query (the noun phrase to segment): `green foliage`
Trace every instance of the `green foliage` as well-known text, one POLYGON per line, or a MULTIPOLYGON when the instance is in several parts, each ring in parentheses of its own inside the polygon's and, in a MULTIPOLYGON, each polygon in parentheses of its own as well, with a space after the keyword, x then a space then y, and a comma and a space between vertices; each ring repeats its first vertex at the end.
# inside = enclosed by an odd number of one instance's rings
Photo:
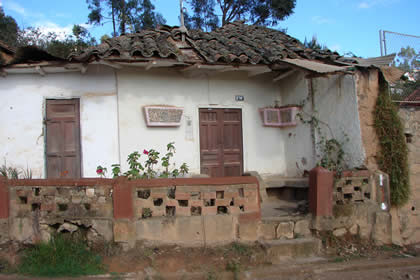
POLYGON ((150 28, 154 28, 159 24, 163 24, 166 22, 162 15, 154 11, 155 7, 150 0, 86 0, 90 11, 87 22, 96 25, 101 25, 108 22, 111 22, 113 27, 113 37, 125 34, 127 30, 134 32, 141 29, 150 28))
POLYGON ((233 242, 231 245, 230 250, 235 254, 242 256, 250 256, 252 255, 252 251, 250 247, 250 246, 245 245, 237 242, 233 242))
POLYGON ((252 24, 270 26, 278 25, 277 23, 293 13, 293 9, 295 8, 296 0, 262 0, 258 1, 252 0, 212 0, 208 1, 200 0, 189 0, 188 3, 192 9, 192 16, 186 16, 186 26, 193 28, 205 30, 214 29, 219 23, 218 17, 219 9, 221 12, 221 26, 239 19, 244 20, 252 24))
POLYGON ((307 39, 305 36, 304 45, 305 47, 310 48, 316 50, 328 50, 327 46, 326 45, 322 45, 319 43, 317 38, 316 35, 313 35, 311 40, 307 40, 307 39))
POLYGON ((19 29, 17 24, 14 18, 10 16, 5 15, 3 8, 0 5, 0 41, 2 41, 8 45, 14 47, 16 46, 17 38, 19 29))
POLYGON ((393 63, 393 66, 397 67, 406 72, 412 71, 412 70, 416 69, 420 69, 420 51, 418 52, 413 48, 409 46, 408 45, 405 49, 404 46, 397 55, 393 63))
POLYGON ((231 260, 226 265, 226 270, 229 271, 233 272, 234 276, 234 280, 238 280, 240 279, 239 277, 240 269, 241 271, 240 263, 239 261, 231 260))
POLYGON ((79 240, 75 240, 65 236, 58 235, 50 239, 49 243, 40 243, 31 248, 27 249, 24 253, 21 263, 18 268, 18 272, 21 274, 40 277, 54 277, 92 275, 104 273, 104 268, 101 262, 101 258, 90 251, 86 248, 86 244, 79 240))
POLYGON ((408 151, 401 121, 398 115, 398 108, 394 105, 388 92, 388 85, 381 73, 380 78, 380 90, 375 109, 375 129, 380 141, 381 150, 377 157, 379 169, 388 174, 390 178, 391 204, 397 206, 402 206, 408 201, 410 193, 409 180, 408 155, 408 151))
MULTIPOLYGON (((173 141, 167 144, 167 152, 164 157, 161 158, 161 166, 163 167, 163 171, 158 172, 155 168, 159 162, 159 157, 160 153, 153 149, 143 150, 143 154, 147 157, 144 163, 144 167, 140 160, 142 155, 137 151, 134 152, 128 155, 127 160, 128 165, 129 163, 129 170, 122 174, 129 179, 149 179, 158 177, 163 178, 168 178, 170 177, 175 178, 180 175, 184 175, 188 173, 189 169, 186 163, 184 163, 178 168, 170 168, 175 165, 170 162, 176 151, 173 141)), ((115 178, 121 175, 121 168, 119 164, 111 164, 113 177, 115 178)), ((101 166, 100 166, 101 170, 107 170, 101 166)), ((99 176, 102 174, 97 172, 99 176)))
MULTIPOLYGON (((303 123, 310 125, 314 130, 317 134, 320 140, 317 143, 319 153, 317 156, 319 159, 317 165, 321 166, 331 171, 337 171, 339 175, 346 167, 346 154, 343 147, 349 140, 347 135, 343 132, 342 140, 340 141, 334 137, 331 129, 327 123, 321 121, 314 115, 306 113, 302 108, 302 111, 295 116, 303 123), (331 138, 327 137, 321 128, 321 124, 328 128, 331 136, 331 138), (305 119, 304 115, 309 118, 305 119)), ((301 103, 303 108, 305 101, 301 103)), ((315 139, 315 134, 313 136, 315 139)))
POLYGON ((51 32, 47 34, 42 33, 40 29, 38 28, 29 27, 25 29, 20 31, 17 40, 17 46, 21 47, 26 46, 35 46, 43 50, 56 57, 66 59, 71 52, 79 50, 96 44, 96 40, 92 37, 86 29, 79 25, 73 25, 73 35, 59 34, 51 32))
POLYGON ((153 211, 149 208, 144 208, 142 211, 142 218, 145 219, 152 217, 152 213, 153 211))
POLYGON ((107 168, 103 167, 101 165, 97 166, 96 171, 96 172, 100 177, 104 177, 106 176, 107 168))
POLYGON ((5 160, 2 166, 0 166, 0 175, 5 177, 9 179, 19 179, 19 176, 21 173, 18 168, 10 166, 8 166, 6 162, 5 160))

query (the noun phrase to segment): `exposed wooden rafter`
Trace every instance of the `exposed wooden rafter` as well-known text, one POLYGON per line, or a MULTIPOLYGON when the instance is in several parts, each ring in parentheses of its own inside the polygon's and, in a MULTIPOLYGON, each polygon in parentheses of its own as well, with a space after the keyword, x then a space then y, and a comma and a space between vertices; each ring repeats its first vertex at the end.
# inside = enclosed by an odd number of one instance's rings
POLYGON ((46 74, 45 70, 40 66, 36 66, 35 68, 38 73, 42 76, 45 76, 46 74))
POLYGON ((201 68, 201 64, 193 64, 193 65, 186 67, 180 70, 182 72, 190 72, 194 70, 200 69, 201 68))
POLYGON ((146 71, 150 70, 151 68, 157 65, 157 62, 153 60, 152 60, 148 62, 145 68, 146 71))
POLYGON ((122 66, 116 63, 111 62, 103 60, 99 60, 98 63, 104 65, 111 67, 115 69, 121 69, 122 67, 122 66))
POLYGON ((281 74, 273 79, 273 82, 276 82, 289 76, 297 71, 296 69, 290 69, 292 70, 288 70, 287 72, 281 74))

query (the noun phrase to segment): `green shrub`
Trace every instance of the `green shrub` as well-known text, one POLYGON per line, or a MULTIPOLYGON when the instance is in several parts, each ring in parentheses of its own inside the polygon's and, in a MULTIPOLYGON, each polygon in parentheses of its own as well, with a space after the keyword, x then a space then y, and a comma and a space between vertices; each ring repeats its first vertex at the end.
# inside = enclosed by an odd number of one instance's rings
POLYGON ((27 249, 24 253, 21 263, 18 268, 18 272, 25 275, 51 277, 71 276, 72 277, 76 276, 100 274, 104 272, 104 268, 101 262, 101 258, 87 249, 86 244, 82 241, 61 235, 57 235, 51 239, 48 243, 40 243, 31 248, 27 249))
POLYGON ((410 193, 409 180, 408 155, 408 151, 401 121, 398 115, 398 108, 393 103, 388 91, 388 84, 380 72, 379 80, 380 86, 380 90, 375 109, 375 126, 377 134, 379 138, 381 149, 377 157, 379 168, 390 176, 391 205, 402 206, 408 201, 410 193))

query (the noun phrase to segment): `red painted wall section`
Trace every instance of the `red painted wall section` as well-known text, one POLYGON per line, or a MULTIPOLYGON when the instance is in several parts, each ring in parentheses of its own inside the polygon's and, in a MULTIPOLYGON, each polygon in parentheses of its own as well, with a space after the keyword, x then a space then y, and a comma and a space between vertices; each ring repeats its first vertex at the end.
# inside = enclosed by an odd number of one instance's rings
POLYGON ((309 176, 309 209, 313 216, 332 216, 333 195, 334 173, 327 170, 321 167, 316 167, 310 171, 309 176))
POLYGON ((6 185, 6 181, 4 177, 2 176, 0 176, 0 219, 5 219, 9 218, 9 195, 8 188, 6 185))
POLYGON ((134 217, 133 198, 133 189, 132 185, 128 184, 124 184, 124 182, 117 182, 113 188, 113 198, 114 214, 114 218, 119 219, 131 219, 134 217))

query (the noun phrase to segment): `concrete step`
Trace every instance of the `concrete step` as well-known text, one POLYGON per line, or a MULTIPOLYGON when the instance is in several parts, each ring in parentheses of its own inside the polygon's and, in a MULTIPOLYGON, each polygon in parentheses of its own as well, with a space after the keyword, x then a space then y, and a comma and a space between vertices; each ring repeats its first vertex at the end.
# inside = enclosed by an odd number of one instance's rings
POLYGON ((283 262, 291 258, 297 258, 317 256, 320 252, 321 245, 321 241, 315 238, 297 238, 299 239, 283 240, 271 240, 259 241, 265 249, 268 257, 269 261, 274 264, 278 264, 283 262))
POLYGON ((268 176, 263 178, 264 182, 266 183, 269 188, 280 188, 284 187, 303 188, 308 188, 309 184, 309 179, 307 178, 303 178, 287 177, 279 176, 273 175, 275 176, 268 176))

